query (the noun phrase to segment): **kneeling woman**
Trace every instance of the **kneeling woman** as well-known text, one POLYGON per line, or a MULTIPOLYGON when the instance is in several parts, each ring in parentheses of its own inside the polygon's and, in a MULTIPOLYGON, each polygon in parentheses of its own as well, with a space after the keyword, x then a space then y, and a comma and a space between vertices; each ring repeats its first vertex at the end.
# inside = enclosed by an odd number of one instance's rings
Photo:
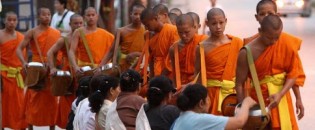
POLYGON ((177 100, 177 104, 182 113, 174 123, 171 130, 190 130, 194 129, 203 130, 212 130, 235 129, 239 129, 243 127, 248 119, 249 109, 257 103, 253 99, 249 97, 245 98, 240 109, 234 117, 230 117, 218 116, 210 114, 207 114, 210 104, 207 89, 203 86, 199 84, 195 84, 193 85, 189 85, 182 93, 177 100))

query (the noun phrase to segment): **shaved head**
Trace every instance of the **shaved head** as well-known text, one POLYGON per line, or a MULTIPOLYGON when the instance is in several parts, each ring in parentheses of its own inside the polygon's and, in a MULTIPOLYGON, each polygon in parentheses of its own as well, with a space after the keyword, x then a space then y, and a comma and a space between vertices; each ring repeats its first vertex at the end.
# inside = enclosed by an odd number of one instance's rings
POLYGON ((176 14, 178 16, 179 16, 183 13, 182 12, 179 8, 174 8, 172 9, 168 12, 176 14))
POLYGON ((37 15, 40 16, 42 12, 47 11, 49 11, 50 12, 49 8, 45 7, 42 7, 38 9, 37 15))
POLYGON ((89 8, 85 9, 84 13, 85 12, 86 15, 88 11, 95 11, 93 12, 97 13, 96 9, 93 7, 87 7, 89 8))
POLYGON ((9 16, 16 16, 17 18, 17 14, 15 12, 11 11, 10 11, 6 13, 5 14, 5 19, 9 16))
POLYGON ((194 21, 192 17, 193 16, 191 16, 187 14, 183 14, 179 16, 178 16, 176 20, 176 26, 178 26, 186 24, 190 25, 194 27, 194 21))
POLYGON ((153 12, 156 14, 168 14, 169 12, 168 7, 166 5, 162 4, 158 4, 153 7, 153 12))
POLYGON ((223 10, 219 8, 212 8, 212 9, 208 11, 207 16, 207 20, 210 21, 210 19, 214 17, 214 16, 221 15, 225 17, 225 14, 223 10))
POLYGON ((130 9, 130 13, 131 12, 136 8, 146 9, 145 8, 145 6, 141 4, 137 3, 135 3, 135 5, 134 3, 130 9))
POLYGON ((262 0, 260 1, 259 1, 256 7, 256 13, 258 13, 261 7, 262 6, 266 4, 270 4, 273 5, 274 11, 277 12, 277 7, 276 3, 272 0, 262 0))
POLYGON ((155 18, 156 16, 156 15, 151 8, 147 8, 143 10, 140 17, 141 21, 146 20, 150 20, 155 18))
POLYGON ((193 20, 198 24, 200 24, 200 18, 198 14, 194 12, 188 12, 187 14, 191 16, 192 16, 193 20))
POLYGON ((176 14, 172 13, 168 13, 168 15, 173 25, 176 25, 176 20, 178 16, 176 14))
POLYGON ((84 18, 80 15, 78 14, 73 14, 72 16, 71 14, 70 21, 70 22, 76 18, 84 18))
POLYGON ((283 25, 281 20, 279 16, 275 15, 269 15, 267 16, 263 19, 263 20, 261 24, 261 30, 264 31, 269 31, 270 29, 275 30, 277 30, 282 29, 283 25))

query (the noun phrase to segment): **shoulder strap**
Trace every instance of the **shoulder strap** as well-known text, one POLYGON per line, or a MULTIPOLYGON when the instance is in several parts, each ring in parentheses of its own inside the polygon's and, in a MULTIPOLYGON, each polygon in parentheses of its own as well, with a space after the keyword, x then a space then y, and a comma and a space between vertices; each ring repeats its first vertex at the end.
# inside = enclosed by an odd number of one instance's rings
POLYGON ((247 46, 243 46, 246 48, 247 56, 247 58, 248 64, 252 78, 253 83, 255 88, 258 99, 259 104, 262 111, 262 115, 267 115, 267 114, 264 101, 263 98, 261 90, 260 85, 257 74, 253 58, 252 53, 250 47, 246 45, 247 46))
POLYGON ((94 62, 92 54, 90 49, 88 45, 88 43, 86 39, 85 35, 82 28, 78 30, 80 31, 80 36, 81 37, 85 48, 91 63, 94 65, 94 62))
POLYGON ((117 65, 117 60, 118 56, 117 56, 119 51, 118 50, 119 45, 120 41, 120 32, 121 34, 120 29, 119 30, 118 28, 117 33, 114 45, 114 51, 112 60, 114 61, 112 61, 113 65, 117 65))
POLYGON ((202 85, 207 86, 206 70, 205 61, 205 56, 204 45, 201 43, 199 44, 200 48, 199 46, 200 50, 200 63, 201 61, 200 65, 201 69, 200 68, 201 77, 201 81, 202 85))
MULTIPOLYGON (((68 40, 67 36, 66 38, 65 36, 64 39, 66 49, 67 55, 69 55, 68 52, 69 54, 70 46, 68 40)), ((72 71, 72 62, 71 64, 70 60, 68 60, 69 62, 69 67, 71 74, 73 74, 72 71)))
POLYGON ((62 24, 65 17, 69 11, 68 9, 66 12, 62 17, 61 22, 60 20, 57 26, 57 28, 60 28, 61 24, 62 24))
POLYGON ((179 48, 178 46, 180 45, 178 45, 180 41, 179 41, 175 43, 174 46, 174 54, 175 64, 174 62, 175 66, 175 73, 176 83, 176 87, 178 90, 181 86, 181 77, 180 73, 179 58, 179 48))
POLYGON ((32 30, 33 35, 32 33, 32 35, 35 45, 40 57, 41 62, 44 64, 44 60, 42 54, 42 53, 39 46, 37 41, 35 37, 35 30, 32 30))

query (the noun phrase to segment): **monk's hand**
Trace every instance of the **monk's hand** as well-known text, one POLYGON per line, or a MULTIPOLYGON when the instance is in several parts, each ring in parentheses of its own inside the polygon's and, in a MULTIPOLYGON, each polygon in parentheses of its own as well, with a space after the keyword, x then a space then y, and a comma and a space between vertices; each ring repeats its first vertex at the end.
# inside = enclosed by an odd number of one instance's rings
POLYGON ((244 98, 242 105, 243 104, 247 104, 249 107, 250 108, 257 104, 257 102, 255 100, 248 96, 249 97, 244 98))
POLYGON ((77 74, 81 75, 83 74, 83 70, 79 67, 75 67, 74 69, 77 75, 79 75, 77 74))
POLYGON ((23 71, 26 75, 27 73, 28 63, 23 63, 23 71))
POLYGON ((58 70, 54 67, 55 68, 51 68, 50 71, 50 76, 55 76, 58 70))
POLYGON ((274 94, 269 97, 270 103, 268 107, 269 109, 273 109, 273 108, 277 107, 281 99, 281 95, 279 93, 275 93, 277 94, 274 94))
POLYGON ((94 69, 93 73, 96 75, 97 75, 101 74, 102 70, 102 66, 98 66, 98 67, 94 69))
POLYGON ((136 53, 129 53, 126 57, 126 61, 128 64, 132 64, 136 57, 137 57, 136 53))
POLYGON ((301 119, 304 117, 304 107, 301 99, 297 99, 296 102, 295 106, 296 104, 296 114, 299 116, 297 116, 299 121, 301 119))

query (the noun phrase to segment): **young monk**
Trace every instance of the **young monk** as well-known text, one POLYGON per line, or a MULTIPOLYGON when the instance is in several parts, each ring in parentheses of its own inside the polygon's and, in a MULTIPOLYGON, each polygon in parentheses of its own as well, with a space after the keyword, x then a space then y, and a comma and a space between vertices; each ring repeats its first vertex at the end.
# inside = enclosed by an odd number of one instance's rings
POLYGON ((132 22, 128 25, 119 29, 120 37, 119 36, 120 42, 119 41, 120 49, 121 50, 114 50, 115 48, 115 44, 113 44, 109 53, 104 58, 99 66, 105 65, 109 61, 113 58, 113 55, 114 51, 119 51, 121 55, 121 60, 119 61, 121 72, 123 72, 127 70, 131 66, 137 56, 138 57, 140 55, 144 45, 144 37, 145 29, 141 22, 140 17, 140 16, 142 12, 145 8, 142 4, 136 4, 132 6, 132 8, 130 17, 132 22))
POLYGON ((224 35, 225 28, 227 21, 225 14, 222 9, 216 8, 212 8, 207 14, 207 25, 211 33, 209 37, 201 43, 196 49, 196 55, 195 70, 196 74, 200 72, 201 78, 201 83, 205 86, 207 86, 208 93, 211 100, 211 104, 209 109, 209 113, 216 115, 221 115, 221 105, 223 100, 227 95, 235 93, 234 88, 234 83, 236 64, 237 59, 237 55, 240 49, 244 45, 241 39, 237 37, 225 34, 224 35), (200 49, 202 46, 204 49, 204 57, 201 57, 200 49), (204 64, 201 64, 201 61, 204 61, 204 64))
POLYGON ((188 12, 187 14, 191 16, 192 16, 192 17, 194 20, 194 25, 196 30, 196 34, 198 34, 198 30, 199 30, 201 26, 200 22, 200 18, 198 14, 194 12, 188 12))
MULTIPOLYGON (((16 51, 17 55, 22 63, 24 68, 24 69, 29 66, 25 59, 23 55, 22 51, 27 45, 31 44, 31 50, 33 54, 32 61, 35 62, 39 62, 45 65, 47 64, 47 52, 56 42, 59 39, 60 35, 59 31, 52 28, 49 25, 51 18, 51 14, 49 8, 40 8, 38 15, 39 21, 39 25, 32 29, 27 32, 24 39, 19 46, 16 51), (41 50, 42 59, 36 47, 36 42, 41 50)), ((25 97, 25 110, 26 120, 29 125, 29 129, 33 129, 32 125, 41 126, 50 126, 50 129, 54 129, 55 125, 54 118, 56 114, 57 108, 57 98, 51 94, 51 86, 50 80, 47 74, 45 81, 45 87, 41 90, 27 89, 25 97), (47 103, 50 103, 48 108, 47 103)))
MULTIPOLYGON (((70 41, 72 37, 74 30, 83 26, 83 17, 77 14, 75 14, 70 17, 70 22, 69 24, 71 28, 72 32, 67 35, 67 37, 63 37, 58 40, 49 50, 47 54, 49 67, 50 67, 50 75, 53 76, 55 75, 58 69, 56 67, 54 63, 54 59, 58 52, 62 52, 63 60, 63 68, 58 68, 60 69, 71 72, 71 70, 68 58, 68 53, 70 46, 70 41), (67 41, 66 43, 64 42, 67 41)), ((60 96, 59 98, 59 102, 57 112, 56 121, 56 125, 61 128, 65 129, 68 121, 68 115, 70 112, 72 103, 75 98, 75 94, 72 92, 75 90, 69 90, 70 94, 65 96, 60 96)), ((74 83, 73 86, 71 87, 74 87, 74 83)))
POLYGON ((91 66, 95 68, 100 64, 103 57, 109 52, 110 48, 111 47, 114 40, 114 36, 110 33, 103 29, 97 27, 97 22, 98 16, 96 10, 92 7, 88 7, 85 11, 85 15, 84 17, 87 24, 85 27, 79 28, 78 29, 74 31, 69 52, 69 59, 71 62, 75 71, 76 71, 76 75, 81 75, 83 72, 80 67, 87 66, 91 66), (85 47, 83 40, 81 36, 81 30, 87 42, 87 45, 91 53, 91 55, 92 59, 90 59, 85 47), (75 53, 78 57, 76 58, 75 53))
MULTIPOLYGON (((299 65, 297 50, 290 45, 283 42, 277 42, 281 34, 283 26, 281 20, 278 16, 274 15, 268 15, 262 20, 261 25, 259 29, 259 37, 255 39, 246 45, 252 53, 255 66, 260 84, 261 90, 265 104, 268 105, 269 110, 271 110, 271 125, 272 129, 292 130, 297 130, 298 128, 294 113, 289 90, 295 83, 296 80, 299 75, 298 65, 299 65)), ((243 100, 244 96, 242 86, 243 84, 249 76, 249 69, 246 56, 248 52, 244 49, 242 49, 239 54, 238 58, 236 76, 236 88, 238 100, 239 102, 243 100)), ((251 98, 252 97, 257 101, 256 93, 254 88, 252 87, 250 94, 251 98)))
POLYGON ((176 20, 178 16, 174 13, 168 13, 168 17, 169 17, 172 24, 172 25, 176 25, 176 20))
POLYGON ((158 4, 154 6, 153 9, 153 13, 154 11, 157 16, 158 20, 160 20, 163 24, 168 23, 166 24, 171 24, 171 22, 168 16, 169 11, 167 6, 166 6, 163 4, 158 4))
POLYGON ((1 88, 2 110, 2 128, 21 129, 25 129, 27 126, 25 119, 21 119, 23 114, 22 111, 24 99, 24 89, 23 91, 24 85, 23 78, 21 74, 22 65, 18 58, 16 54, 12 54, 16 49, 19 43, 23 40, 24 36, 19 32, 15 30, 18 20, 16 13, 12 12, 6 12, 4 21, 5 27, 3 30, 0 30, 0 59, 1 57, 0 66, 1 76, 0 80, 1 84, 1 88))
MULTIPOLYGON (((296 108, 299 120, 303 118, 304 114, 304 107, 302 101, 301 95, 300 93, 299 86, 304 86, 305 76, 303 69, 301 61, 299 67, 300 73, 292 89, 295 95, 296 99, 296 108)), ((266 0, 261 0, 257 5, 256 9, 256 13, 258 13, 254 16, 260 25, 262 21, 265 16, 272 14, 277 14, 277 7, 275 2, 274 1, 266 0)), ((291 44, 289 45, 297 50, 297 51, 300 50, 300 45, 301 47, 302 40, 294 36, 284 32, 282 32, 279 38, 278 42, 283 42, 286 44, 291 44)), ((246 44, 252 41, 258 37, 259 37, 259 33, 258 33, 253 36, 248 38, 245 38, 244 40, 244 44, 246 44)))
MULTIPOLYGON (((194 79, 194 75, 195 69, 194 67, 196 55, 195 57, 195 49, 199 43, 207 38, 207 36, 205 35, 198 35, 194 32, 196 32, 196 27, 194 24, 194 20, 191 16, 187 14, 182 14, 184 15, 180 15, 176 21, 177 30, 180 37, 180 40, 176 42, 171 46, 169 50, 169 54, 168 54, 171 61, 171 65, 165 65, 167 66, 171 66, 171 69, 172 73, 177 89, 181 89, 181 85, 184 85, 190 82, 194 79), (174 59, 178 57, 178 61, 174 59)), ((166 62, 166 64, 168 63, 170 62, 166 62)))
POLYGON ((141 16, 141 20, 148 30, 152 32, 149 39, 145 39, 150 41, 149 42, 150 60, 149 64, 150 68, 150 77, 161 75, 162 72, 165 67, 165 60, 168 53, 170 47, 173 43, 179 39, 178 36, 176 27, 172 25, 168 24, 164 24, 159 20, 158 19, 158 15, 151 9, 146 8, 142 13, 141 16))
POLYGON ((169 12, 169 13, 173 13, 177 15, 178 16, 182 15, 182 11, 178 8, 172 8, 169 12))

